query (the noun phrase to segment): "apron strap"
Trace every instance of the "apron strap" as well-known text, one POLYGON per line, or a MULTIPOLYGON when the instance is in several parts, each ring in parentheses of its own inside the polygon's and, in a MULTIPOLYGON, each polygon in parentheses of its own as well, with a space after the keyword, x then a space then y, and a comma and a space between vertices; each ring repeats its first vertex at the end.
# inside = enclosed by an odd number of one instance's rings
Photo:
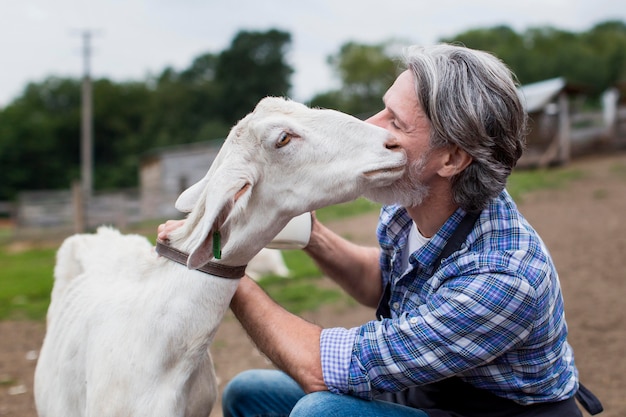
MULTIPOLYGON (((466 240, 481 212, 467 212, 449 239, 434 263, 436 269, 439 267, 442 261, 453 253, 459 250, 461 246, 466 240)), ((391 282, 388 282, 384 289, 376 311, 376 319, 391 318, 389 303, 391 294, 391 282)))
POLYGON ((579 388, 575 396, 575 397, 583 407, 589 414, 594 415, 598 414, 603 411, 603 407, 599 399, 587 388, 583 384, 579 382, 579 388))

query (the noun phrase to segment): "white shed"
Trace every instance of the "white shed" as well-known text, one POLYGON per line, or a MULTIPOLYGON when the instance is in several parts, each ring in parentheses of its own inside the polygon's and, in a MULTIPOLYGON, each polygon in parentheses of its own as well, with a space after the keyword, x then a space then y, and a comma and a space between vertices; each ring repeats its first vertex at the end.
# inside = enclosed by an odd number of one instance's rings
POLYGON ((196 182, 203 178, 216 156, 224 140, 214 140, 151 150, 143 156, 140 163, 140 200, 142 219, 180 218, 181 214, 175 209, 174 204, 181 192, 196 182))
POLYGON ((522 102, 529 116, 529 130, 527 138, 527 149, 518 163, 522 166, 546 166, 552 164, 559 164, 568 162, 570 158, 570 121, 568 91, 565 78, 559 77, 523 86, 518 89, 522 102))

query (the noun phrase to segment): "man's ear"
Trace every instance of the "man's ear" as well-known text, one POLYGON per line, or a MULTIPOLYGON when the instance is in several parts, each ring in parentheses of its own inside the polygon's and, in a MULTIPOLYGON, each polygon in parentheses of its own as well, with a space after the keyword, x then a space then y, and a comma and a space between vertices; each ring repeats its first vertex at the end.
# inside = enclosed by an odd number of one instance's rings
POLYGON ((473 159, 466 151, 455 145, 452 145, 446 149, 442 156, 442 165, 438 173, 442 177, 450 178, 463 171, 466 167, 470 165, 473 159))

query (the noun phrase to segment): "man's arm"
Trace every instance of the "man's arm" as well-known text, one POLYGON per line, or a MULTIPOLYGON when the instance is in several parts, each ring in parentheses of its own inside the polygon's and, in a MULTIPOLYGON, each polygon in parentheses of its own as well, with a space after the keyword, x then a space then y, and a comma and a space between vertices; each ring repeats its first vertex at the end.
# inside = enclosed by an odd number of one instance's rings
POLYGON ((287 373, 302 387, 305 392, 313 392, 327 390, 323 377, 321 363, 320 342, 321 328, 297 316, 290 313, 273 301, 256 283, 244 275, 231 302, 231 309, 245 330, 261 351, 280 369, 287 373))
POLYGON ((313 219, 311 238, 309 244, 304 250, 316 263, 323 273, 338 283, 341 287, 361 304, 371 307, 376 307, 382 294, 382 285, 379 261, 380 249, 375 247, 368 247, 357 245, 341 237, 320 223, 313 214, 313 219))

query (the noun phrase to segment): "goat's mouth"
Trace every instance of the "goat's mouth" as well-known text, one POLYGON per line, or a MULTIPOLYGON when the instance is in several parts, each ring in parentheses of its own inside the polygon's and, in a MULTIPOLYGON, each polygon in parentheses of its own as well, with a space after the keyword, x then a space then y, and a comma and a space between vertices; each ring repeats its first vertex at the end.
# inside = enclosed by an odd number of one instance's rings
POLYGON ((370 177, 374 177, 382 175, 391 174, 397 174, 402 173, 405 169, 405 165, 401 165, 399 166, 383 168, 367 171, 363 173, 363 176, 370 178, 370 177))

